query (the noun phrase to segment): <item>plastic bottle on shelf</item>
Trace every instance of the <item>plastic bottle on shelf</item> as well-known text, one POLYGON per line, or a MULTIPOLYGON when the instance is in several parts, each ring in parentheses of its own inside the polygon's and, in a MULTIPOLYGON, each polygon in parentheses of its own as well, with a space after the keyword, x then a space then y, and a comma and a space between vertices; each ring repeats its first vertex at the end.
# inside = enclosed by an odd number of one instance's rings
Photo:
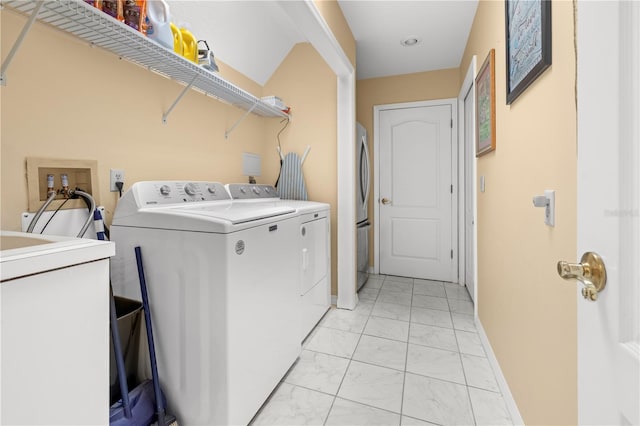
POLYGON ((102 0, 84 0, 85 2, 101 10, 102 10, 102 0))
POLYGON ((170 24, 170 16, 169 5, 163 0, 147 0, 147 36, 167 48, 173 50, 174 48, 174 39, 170 24))
POLYGON ((198 64, 198 53, 197 40, 189 30, 183 27, 179 29, 182 35, 183 45, 183 56, 193 62, 198 64))
POLYGON ((171 23, 170 24, 170 29, 172 33, 173 37, 173 48, 174 52, 182 56, 183 54, 184 45, 183 43, 182 34, 175 24, 171 23))
POLYGON ((124 22, 131 27, 143 33, 146 33, 146 0, 123 0, 123 12, 124 22))
POLYGON ((102 11, 106 13, 116 19, 122 22, 124 21, 123 14, 123 5, 122 0, 102 0, 102 11))

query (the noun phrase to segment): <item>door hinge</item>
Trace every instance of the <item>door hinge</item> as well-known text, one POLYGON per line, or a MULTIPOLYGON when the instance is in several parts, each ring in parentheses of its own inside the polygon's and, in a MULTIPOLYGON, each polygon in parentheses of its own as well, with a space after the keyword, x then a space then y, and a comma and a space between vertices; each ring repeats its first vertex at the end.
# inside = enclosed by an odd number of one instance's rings
POLYGON ((453 119, 451 119, 450 122, 450 127, 453 128, 453 119))
POLYGON ((453 259, 453 251, 452 249, 450 253, 451 255, 451 259, 453 259))
POLYGON ((453 185, 451 185, 450 190, 451 194, 453 194, 453 185))

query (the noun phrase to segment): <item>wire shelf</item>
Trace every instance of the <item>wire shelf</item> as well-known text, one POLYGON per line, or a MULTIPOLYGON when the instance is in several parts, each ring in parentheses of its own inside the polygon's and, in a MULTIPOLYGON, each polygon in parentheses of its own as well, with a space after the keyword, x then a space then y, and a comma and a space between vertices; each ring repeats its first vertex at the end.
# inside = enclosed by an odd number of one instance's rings
MULTIPOLYGON (((160 45, 142 34, 81 0, 46 0, 38 15, 37 19, 115 54, 122 58, 137 64, 166 77, 186 85, 193 81, 192 87, 197 90, 228 104, 238 107, 264 117, 289 117, 286 113, 267 103, 209 71, 160 45)), ((37 5, 34 0, 4 0, 1 5, 29 15, 37 5)))

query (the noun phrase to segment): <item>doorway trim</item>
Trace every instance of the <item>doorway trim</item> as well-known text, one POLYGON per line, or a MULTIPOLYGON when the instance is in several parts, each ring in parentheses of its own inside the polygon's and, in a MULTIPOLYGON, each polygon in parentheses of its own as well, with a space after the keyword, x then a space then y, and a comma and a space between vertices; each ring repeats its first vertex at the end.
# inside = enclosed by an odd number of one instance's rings
MULTIPOLYGON (((475 90, 475 77, 477 70, 477 57, 473 54, 458 96, 458 119, 459 127, 458 150, 459 154, 458 158, 459 166, 458 184, 459 192, 458 200, 459 252, 458 282, 466 284, 465 280, 466 264, 466 253, 465 200, 467 191, 472 191, 473 195, 473 220, 477 225, 477 160, 473 161, 468 171, 469 165, 465 165, 465 158, 466 152, 465 145, 469 136, 472 142, 471 146, 475 148, 475 131, 469 135, 465 135, 465 97, 470 90, 475 90), (473 185, 472 188, 466 188, 465 183, 465 173, 471 172, 473 185)), ((474 317, 478 318, 477 242, 477 226, 473 227, 473 243, 472 252, 474 268, 473 274, 474 284, 474 317)), ((475 104, 472 111, 473 123, 473 128, 475 128, 475 104)))
MULTIPOLYGON (((429 107, 441 105, 450 105, 452 114, 452 169, 452 185, 459 186, 456 178, 458 174, 458 112, 457 98, 443 99, 391 104, 376 105, 373 107, 374 113, 373 135, 374 147, 373 152, 374 162, 373 167, 374 195, 373 199, 374 221, 374 264, 373 271, 376 275, 380 273, 380 218, 379 191, 380 191, 378 178, 380 169, 380 143, 379 139, 380 129, 380 113, 386 110, 425 107, 429 107)), ((453 252, 452 271, 451 276, 455 278, 458 274, 459 249, 458 246, 458 228, 456 225, 458 222, 458 192, 457 188, 452 195, 452 248, 453 252)))
POLYGON ((310 42, 336 75, 337 105, 337 226, 336 259, 331 259, 336 265, 337 287, 336 303, 339 308, 354 309, 357 303, 356 284, 356 253, 355 172, 355 69, 329 26, 312 0, 296 1, 281 0, 278 3, 297 26, 302 35, 310 42))

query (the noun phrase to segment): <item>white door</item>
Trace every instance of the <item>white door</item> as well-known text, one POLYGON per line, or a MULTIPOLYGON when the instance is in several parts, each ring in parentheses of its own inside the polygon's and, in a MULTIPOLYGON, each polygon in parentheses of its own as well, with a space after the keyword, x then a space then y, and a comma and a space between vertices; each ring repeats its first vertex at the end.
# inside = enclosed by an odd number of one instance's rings
POLYGON ((452 141, 452 103, 444 103, 427 106, 383 109, 379 111, 379 226, 379 239, 380 273, 444 281, 452 281, 453 249, 452 221, 452 141))
POLYGON ((475 94, 473 84, 464 99, 464 156, 465 162, 464 166, 465 182, 464 218, 465 222, 465 271, 464 282, 466 285, 470 296, 475 302, 475 286, 474 273, 475 269, 474 260, 474 249, 475 245, 474 236, 474 229, 475 225, 474 220, 474 178, 475 168, 472 166, 475 160, 474 127, 474 120, 475 112, 474 108, 475 94))
POLYGON ((640 193, 640 180, 638 172, 640 165, 638 121, 639 116, 639 48, 640 2, 601 2, 579 1, 577 8, 578 78, 578 259, 589 250, 602 256, 606 267, 607 285, 594 302, 586 300, 577 291, 578 305, 578 423, 603 425, 624 424, 640 424, 640 291, 639 284, 640 234, 638 200, 640 193))

